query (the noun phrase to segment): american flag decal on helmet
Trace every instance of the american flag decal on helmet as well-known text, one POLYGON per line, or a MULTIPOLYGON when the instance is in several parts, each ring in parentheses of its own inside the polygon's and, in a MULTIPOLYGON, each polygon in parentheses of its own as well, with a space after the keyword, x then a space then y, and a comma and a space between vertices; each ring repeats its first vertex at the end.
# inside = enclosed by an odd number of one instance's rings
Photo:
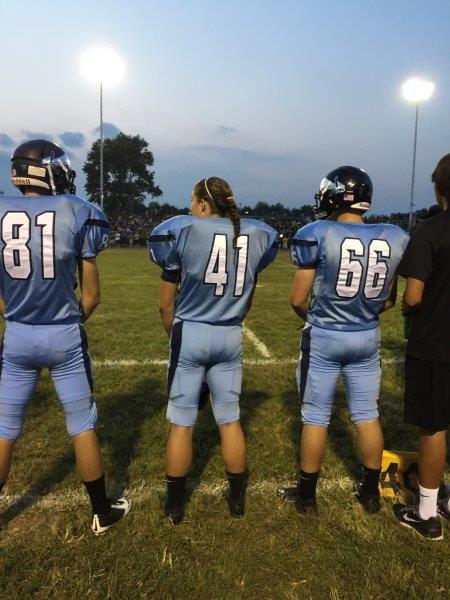
POLYGON ((354 194, 352 193, 345 193, 344 196, 344 201, 352 202, 354 199, 354 194))

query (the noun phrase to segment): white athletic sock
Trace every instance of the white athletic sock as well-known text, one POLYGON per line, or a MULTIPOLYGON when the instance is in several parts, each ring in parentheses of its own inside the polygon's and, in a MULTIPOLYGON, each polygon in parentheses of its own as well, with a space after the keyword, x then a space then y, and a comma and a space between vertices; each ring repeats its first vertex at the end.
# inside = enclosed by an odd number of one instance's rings
POLYGON ((423 487, 419 485, 420 496, 419 511, 419 515, 422 519, 426 520, 432 517, 437 517, 437 501, 439 488, 433 489, 428 489, 423 487))

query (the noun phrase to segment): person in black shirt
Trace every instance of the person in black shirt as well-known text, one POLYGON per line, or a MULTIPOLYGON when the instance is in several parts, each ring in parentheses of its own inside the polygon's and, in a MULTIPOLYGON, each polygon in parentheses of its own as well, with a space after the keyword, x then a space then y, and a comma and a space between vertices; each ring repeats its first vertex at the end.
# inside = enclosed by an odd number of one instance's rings
POLYGON ((411 323, 407 347, 405 373, 405 422, 420 427, 419 472, 420 501, 416 506, 394 505, 394 513, 401 523, 414 529, 424 537, 437 540, 442 539, 442 524, 437 512, 450 520, 450 501, 448 497, 438 498, 439 485, 445 469, 446 453, 446 435, 450 420, 450 213, 449 209, 450 195, 450 154, 446 154, 438 163, 432 177, 436 198, 443 211, 419 224, 412 237, 399 268, 399 274, 408 279, 403 299, 403 315, 410 315, 411 323))

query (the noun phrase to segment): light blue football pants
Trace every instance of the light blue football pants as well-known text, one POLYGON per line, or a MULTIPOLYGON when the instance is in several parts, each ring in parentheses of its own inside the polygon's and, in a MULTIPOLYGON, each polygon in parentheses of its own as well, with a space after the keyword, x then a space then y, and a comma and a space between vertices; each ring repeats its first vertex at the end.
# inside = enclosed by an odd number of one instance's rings
POLYGON ((329 425, 336 389, 340 375, 343 377, 347 400, 352 421, 356 424, 378 419, 378 403, 381 375, 380 352, 380 333, 378 328, 369 330, 352 332, 344 331, 334 331, 312 326, 307 323, 302 331, 301 350, 297 371, 297 381, 301 405, 302 423, 327 427, 329 425))
POLYGON ((0 437, 15 440, 20 434, 27 406, 32 397, 42 369, 48 367, 65 414, 67 430, 71 437, 94 427, 97 420, 97 409, 92 393, 93 384, 91 363, 87 349, 87 338, 83 327, 77 324, 63 325, 31 325, 7 321, 2 346, 0 368, 0 437))
POLYGON ((239 402, 242 380, 242 326, 222 326, 190 321, 181 321, 176 319, 173 326, 170 345, 170 359, 168 373, 168 389, 169 399, 167 411, 167 418, 171 423, 184 426, 193 426, 197 418, 200 393, 205 377, 210 390, 213 413, 218 426, 239 420, 239 402))

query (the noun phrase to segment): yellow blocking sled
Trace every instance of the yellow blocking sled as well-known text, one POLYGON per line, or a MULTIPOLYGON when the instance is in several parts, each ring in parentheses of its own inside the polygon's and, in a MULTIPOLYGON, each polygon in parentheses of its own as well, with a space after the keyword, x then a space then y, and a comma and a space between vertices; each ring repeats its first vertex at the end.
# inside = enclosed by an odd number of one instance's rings
POLYGON ((406 496, 418 493, 418 452, 396 451, 392 451, 384 450, 382 458, 382 470, 380 478, 380 491, 382 495, 393 498, 400 494, 406 496))

